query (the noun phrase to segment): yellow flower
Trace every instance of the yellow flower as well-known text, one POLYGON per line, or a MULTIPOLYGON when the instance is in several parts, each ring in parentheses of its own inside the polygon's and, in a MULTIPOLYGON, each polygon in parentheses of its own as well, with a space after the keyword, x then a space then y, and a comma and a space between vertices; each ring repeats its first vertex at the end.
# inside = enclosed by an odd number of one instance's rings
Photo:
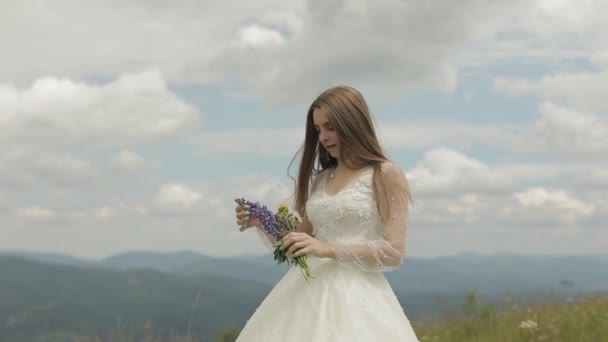
POLYGON ((278 209, 278 216, 283 219, 287 215, 289 210, 287 205, 281 204, 278 209))

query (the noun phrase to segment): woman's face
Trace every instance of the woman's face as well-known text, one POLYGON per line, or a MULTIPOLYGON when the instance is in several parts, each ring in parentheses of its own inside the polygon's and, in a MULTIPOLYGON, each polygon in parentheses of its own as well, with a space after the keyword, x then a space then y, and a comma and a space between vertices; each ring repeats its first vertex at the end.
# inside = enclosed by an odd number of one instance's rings
POLYGON ((313 120, 315 129, 319 136, 319 140, 322 145, 328 152, 333 158, 339 159, 340 153, 340 144, 338 135, 334 127, 330 123, 326 114, 322 109, 316 108, 313 112, 313 120))

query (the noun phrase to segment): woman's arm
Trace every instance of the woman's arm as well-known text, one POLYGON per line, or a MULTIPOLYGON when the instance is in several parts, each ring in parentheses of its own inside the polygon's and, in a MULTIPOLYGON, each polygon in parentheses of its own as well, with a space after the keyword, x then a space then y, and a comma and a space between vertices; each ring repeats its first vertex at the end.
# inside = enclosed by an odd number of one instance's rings
POLYGON ((400 267, 405 256, 406 232, 409 204, 409 191, 404 173, 397 165, 391 164, 383 167, 386 186, 377 199, 380 204, 380 213, 384 213, 386 209, 390 210, 387 220, 383 224, 383 236, 376 240, 353 244, 343 244, 322 242, 305 234, 297 233, 290 233, 283 239, 285 248, 288 248, 288 253, 294 257, 306 254, 311 254, 321 258, 332 258, 348 266, 371 272, 384 272, 393 270, 400 267))
MULTIPOLYGON (((256 226, 258 234, 264 244, 267 248, 274 249, 273 245, 276 243, 276 239, 271 235, 265 232, 261 223, 258 223, 256 226)), ((313 236, 314 229, 306 213, 300 213, 302 218, 302 222, 298 226, 299 232, 305 233, 310 236, 313 236)), ((312 178, 311 185, 310 189, 315 189, 316 185, 319 178, 319 174, 312 178)))
POLYGON ((268 248, 274 250, 274 246, 273 246, 276 241, 274 237, 266 232, 263 227, 262 223, 258 223, 255 227, 259 237, 262 241, 263 244, 268 248))
POLYGON ((353 267, 372 272, 381 272, 390 271, 400 267, 404 260, 406 241, 406 232, 409 207, 409 189, 405 175, 399 166, 391 163, 383 167, 383 175, 388 186, 385 190, 387 197, 383 191, 379 194, 380 208, 381 212, 388 208, 389 212, 388 219, 383 228, 383 238, 359 244, 338 244, 332 243, 328 245, 328 256, 353 267))

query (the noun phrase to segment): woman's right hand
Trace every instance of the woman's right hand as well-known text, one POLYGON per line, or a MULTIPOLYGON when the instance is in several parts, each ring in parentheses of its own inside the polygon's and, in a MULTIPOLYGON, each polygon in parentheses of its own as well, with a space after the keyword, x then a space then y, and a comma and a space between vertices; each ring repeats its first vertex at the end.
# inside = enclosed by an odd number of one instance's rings
POLYGON ((261 222, 255 217, 251 216, 247 208, 241 205, 237 205, 235 209, 237 222, 236 220, 236 224, 240 226, 239 231, 245 231, 245 230, 258 225, 261 222))

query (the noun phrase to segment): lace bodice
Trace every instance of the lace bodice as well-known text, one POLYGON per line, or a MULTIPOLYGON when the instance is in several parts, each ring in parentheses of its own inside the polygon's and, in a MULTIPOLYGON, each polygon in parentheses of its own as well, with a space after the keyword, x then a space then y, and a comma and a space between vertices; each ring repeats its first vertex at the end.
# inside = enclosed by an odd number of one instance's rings
POLYGON ((326 183, 329 173, 326 169, 318 175, 319 179, 312 188, 311 195, 306 205, 306 210, 308 217, 314 228, 314 234, 317 239, 327 242, 358 243, 376 240, 382 237, 383 231, 383 226, 376 208, 372 187, 373 170, 367 170, 333 196, 326 193, 326 183))
MULTIPOLYGON (((312 224, 314 237, 318 240, 326 243, 331 258, 362 270, 374 272, 384 272, 398 268, 403 262, 405 251, 406 230, 409 208, 408 204, 409 188, 406 177, 399 165, 388 162, 383 164, 378 179, 383 183, 377 199, 373 190, 374 173, 372 169, 365 171, 334 195, 329 195, 326 191, 326 184, 329 173, 325 170, 314 177, 310 190, 310 195, 305 207, 305 215, 312 224), (385 217, 384 221, 380 215, 378 206, 385 217)), ((273 248, 269 237, 264 238, 264 233, 258 228, 258 232, 269 248, 273 248)))
POLYGON ((334 258, 342 263, 367 271, 378 272, 390 271, 402 265, 405 252, 406 228, 409 209, 408 205, 409 189, 405 175, 399 165, 389 162, 381 164, 379 179, 383 185, 377 199, 373 189, 374 169, 365 171, 334 195, 329 195, 326 191, 326 185, 329 173, 326 169, 315 177, 306 206, 305 212, 312 225, 315 238, 328 244, 334 258), (388 216, 382 221, 381 212, 388 216))

